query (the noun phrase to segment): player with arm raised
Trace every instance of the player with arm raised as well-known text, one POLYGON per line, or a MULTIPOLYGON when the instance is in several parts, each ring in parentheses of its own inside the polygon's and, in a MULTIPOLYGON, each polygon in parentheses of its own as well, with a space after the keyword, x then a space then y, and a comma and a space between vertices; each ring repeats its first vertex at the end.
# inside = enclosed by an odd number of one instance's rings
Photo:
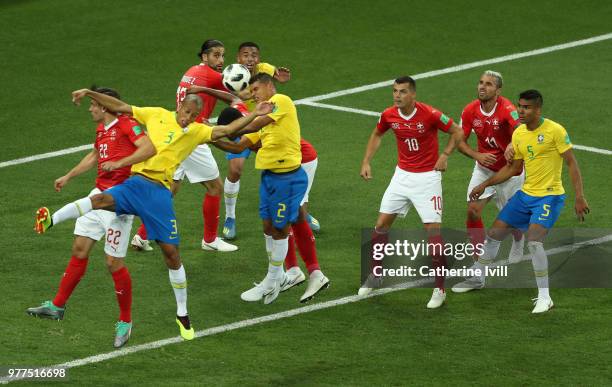
POLYGON ((147 127, 149 137, 157 149, 157 155, 132 166, 132 176, 120 184, 93 196, 80 199, 63 207, 52 215, 45 206, 37 211, 35 228, 38 233, 43 233, 53 226, 63 221, 84 215, 94 209, 103 209, 114 211, 117 215, 130 214, 139 216, 147 228, 150 238, 158 243, 162 251, 169 273, 170 281, 174 291, 177 305, 176 321, 179 326, 181 336, 188 341, 194 338, 194 332, 187 313, 187 289, 186 274, 179 255, 179 236, 170 189, 175 170, 184 159, 194 150, 197 145, 216 140, 225 136, 233 136, 241 129, 253 121, 257 115, 264 115, 272 112, 272 104, 265 102, 258 105, 255 111, 248 116, 235 121, 229 125, 212 127, 195 121, 202 108, 202 100, 196 95, 187 95, 175 113, 158 107, 143 108, 132 106, 115 98, 86 89, 73 91, 73 101, 78 104, 83 97, 88 96, 105 108, 115 112, 129 114, 147 127))
MULTIPOLYGON (((218 237, 220 200, 223 189, 223 185, 219 175, 219 169, 210 148, 207 144, 200 144, 176 170, 172 190, 175 195, 180 187, 180 183, 186 176, 190 183, 200 183, 207 191, 202 201, 203 233, 201 245, 202 249, 209 251, 231 252, 237 250, 237 246, 228 243, 218 237)), ((221 73, 223 69, 225 50, 223 43, 214 39, 209 39, 204 42, 198 55, 202 63, 188 69, 181 79, 176 94, 177 109, 187 94, 188 88, 194 85, 204 86, 217 90, 227 90, 223 87, 221 73)), ((207 123, 216 104, 217 98, 206 93, 197 93, 203 102, 203 107, 195 120, 199 123, 207 123)), ((148 249, 146 242, 147 238, 145 226, 141 225, 131 244, 138 248, 148 249)))
POLYGON ((575 213, 580 221, 584 221, 584 215, 590 211, 584 195, 581 173, 572 150, 572 144, 565 128, 556 122, 542 117, 543 96, 536 90, 528 90, 519 94, 518 111, 521 124, 513 133, 512 142, 514 154, 512 163, 505 166, 493 176, 474 188, 470 194, 472 200, 478 200, 489 187, 499 184, 513 177, 524 168, 526 177, 522 189, 515 193, 502 210, 488 231, 483 257, 483 283, 487 264, 497 256, 501 242, 515 228, 526 233, 528 248, 532 256, 532 264, 538 289, 538 293, 532 313, 544 313, 554 306, 549 293, 547 256, 543 244, 545 237, 558 218, 565 202, 565 193, 562 183, 562 173, 563 161, 567 164, 575 194, 575 213))
MULTIPOLYGON (((494 198, 498 211, 502 209, 515 192, 519 190, 525 180, 523 171, 505 182, 495 186, 488 187, 485 193, 477 200, 471 202, 469 195, 473 188, 492 176, 511 160, 512 152, 511 140, 513 131, 520 125, 518 114, 513 104, 501 95, 503 83, 503 79, 500 73, 488 70, 481 75, 477 88, 478 98, 467 105, 464 109, 462 115, 462 126, 466 140, 473 131, 477 138, 477 151, 473 151, 466 142, 459 143, 458 150, 476 160, 466 195, 468 204, 466 226, 473 246, 484 244, 485 236, 485 230, 481 215, 484 208, 489 201, 494 198)), ((514 230, 513 235, 513 241, 509 256, 509 262, 519 262, 523 256, 524 244, 525 239, 519 230, 514 230)), ((452 291, 459 293, 481 288, 485 285, 479 281, 476 276, 453 286, 452 291)), ((481 268, 477 262, 474 268, 481 268)), ((476 261, 480 258, 475 256, 476 261)))
MULTIPOLYGON (((436 109, 416 100, 416 82, 410 76, 404 76, 395 80, 393 87, 393 97, 394 105, 384 111, 368 142, 361 168, 361 177, 367 181, 372 179, 370 162, 380 146, 382 137, 391 128, 396 136, 399 161, 392 179, 383 197, 371 244, 384 242, 391 227, 397 216, 404 217, 411 206, 415 207, 427 232, 429 244, 435 246, 432 256, 433 265, 437 272, 446 266, 446 260, 441 250, 443 243, 440 230, 442 218, 442 179, 441 172, 446 170, 448 158, 462 138, 462 130, 452 119, 436 109), (449 142, 440 155, 438 155, 438 129, 450 135, 449 142)), ((438 308, 444 303, 446 296, 444 288, 444 276, 437 275, 435 279, 435 287, 431 298, 427 305, 428 308, 438 308)), ((372 273, 359 290, 358 295, 368 295, 379 281, 372 273)))
MULTIPOLYGON (((268 272, 263 281, 240 295, 244 301, 260 301, 263 297, 265 305, 274 302, 287 279, 283 269, 283 263, 288 251, 288 235, 290 226, 311 237, 303 240, 309 244, 307 251, 316 256, 316 249, 311 230, 299 209, 308 185, 308 177, 301 166, 300 127, 295 106, 288 96, 277 93, 272 77, 264 73, 260 73, 251 78, 251 88, 256 102, 267 101, 275 103, 275 110, 270 114, 259 118, 244 129, 252 133, 246 134, 242 140, 256 145, 261 140, 261 147, 257 152, 255 168, 262 170, 260 189, 260 203, 259 212, 262 219, 267 252, 269 257, 268 272)), ((306 302, 329 285, 329 279, 318 269, 311 272, 307 289, 299 301, 306 302)))
MULTIPOLYGON (((27 309, 27 313, 33 316, 58 320, 63 319, 67 301, 85 273, 91 251, 97 241, 104 237, 105 243, 106 265, 113 278, 120 314, 115 327, 116 333, 114 343, 115 349, 123 346, 129 339, 132 328, 131 308, 132 298, 131 278, 128 270, 124 263, 133 219, 133 215, 120 215, 104 210, 95 210, 76 219, 71 258, 62 278, 57 292, 53 300, 43 302, 41 306, 27 309)), ((55 180, 54 187, 59 192, 72 179, 97 166, 97 175, 94 188, 90 193, 90 197, 125 181, 130 176, 130 164, 143 160, 155 154, 155 148, 138 123, 127 116, 117 114, 92 100, 89 108, 92 118, 97 124, 94 148, 72 169, 65 175, 55 180)), ((119 99, 119 94, 113 89, 91 87, 98 92, 119 99)))

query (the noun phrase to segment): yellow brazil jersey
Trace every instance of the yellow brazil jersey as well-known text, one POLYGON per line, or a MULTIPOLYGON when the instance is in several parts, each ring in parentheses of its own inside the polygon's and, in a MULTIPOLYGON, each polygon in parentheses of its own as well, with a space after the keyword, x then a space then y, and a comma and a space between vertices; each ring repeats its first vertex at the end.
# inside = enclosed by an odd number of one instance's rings
POLYGON ((565 192, 561 180, 563 161, 561 154, 572 148, 569 136, 563 126, 549 119, 543 119, 541 125, 534 130, 528 130, 525 124, 520 125, 513 133, 512 142, 515 153, 515 158, 524 160, 526 179, 522 191, 529 195, 540 197, 548 195, 560 195, 565 192))
POLYGON ((301 163, 300 128, 294 103, 289 97, 281 94, 276 94, 268 100, 275 103, 274 111, 267 115, 275 121, 262 128, 257 132, 245 135, 254 144, 261 140, 262 146, 257 153, 255 165, 256 169, 269 170, 273 172, 285 172, 293 170, 299 167, 301 163))
MULTIPOLYGON (((276 67, 268 63, 258 63, 255 68, 255 74, 261 73, 265 73, 273 77, 276 71, 276 67)), ((249 98, 244 101, 245 105, 246 105, 248 110, 251 112, 255 110, 256 103, 254 99, 253 98, 249 98)))
POLYGON ((149 136, 157 151, 156 155, 142 162, 132 166, 132 174, 140 174, 157 181, 170 188, 174 172, 179 164, 194 150, 197 145, 211 141, 212 128, 204 124, 193 123, 182 129, 177 122, 175 113, 162 108, 152 107, 141 108, 132 106, 133 118, 145 125, 149 136))

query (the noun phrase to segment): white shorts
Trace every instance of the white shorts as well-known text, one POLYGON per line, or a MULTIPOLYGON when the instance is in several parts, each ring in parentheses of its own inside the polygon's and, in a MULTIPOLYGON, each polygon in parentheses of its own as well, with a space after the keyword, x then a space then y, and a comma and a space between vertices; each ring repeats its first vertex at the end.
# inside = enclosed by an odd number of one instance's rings
MULTIPOLYGON (((487 187, 484 192, 480 197, 480 199, 486 199, 495 196, 496 204, 497 208, 500 210, 505 206, 508 201, 517 191, 521 189, 525 179, 524 170, 521 175, 515 176, 504 182, 496 185, 487 187)), ((477 163, 475 165, 467 192, 467 201, 470 201, 469 195, 474 188, 497 173, 484 167, 477 163)))
POLYGON ((192 153, 182 162, 176 170, 173 177, 174 181, 181 181, 186 175, 190 183, 199 183, 205 181, 216 180, 219 176, 219 170, 215 159, 209 146, 205 144, 196 147, 192 153))
POLYGON ((380 208, 380 213, 391 214, 396 214, 401 217, 405 217, 411 206, 414 206, 421 219, 422 223, 441 223, 442 217, 442 195, 441 172, 437 171, 433 171, 418 173, 407 172, 396 166, 396 170, 383 196, 380 208))
POLYGON ((309 162, 301 164, 302 167, 306 173, 308 178, 308 184, 306 192, 300 204, 301 207, 304 203, 308 203, 308 199, 309 193, 313 184, 314 179, 318 163, 318 159, 315 159, 309 162))
MULTIPOLYGON (((125 258, 129 243, 132 224, 134 215, 125 215, 117 216, 115 212, 103 210, 94 210, 76 219, 74 235, 86 237, 98 242, 103 236, 105 239, 105 246, 104 250, 107 255, 117 258, 125 258)), ((89 195, 90 196, 101 193, 99 189, 95 188, 89 195)))

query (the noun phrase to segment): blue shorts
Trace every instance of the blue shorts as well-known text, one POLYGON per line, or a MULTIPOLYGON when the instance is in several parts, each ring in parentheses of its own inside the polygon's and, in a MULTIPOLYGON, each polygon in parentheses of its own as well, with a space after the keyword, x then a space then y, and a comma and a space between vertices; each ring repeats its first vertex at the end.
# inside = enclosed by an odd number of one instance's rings
POLYGON ((129 178, 122 183, 103 192, 112 196, 115 203, 115 211, 117 215, 130 214, 139 216, 147 229, 147 234, 149 239, 165 243, 179 245, 179 237, 175 213, 173 207, 172 195, 170 190, 160 184, 157 184, 141 176, 136 175, 129 178))
POLYGON ((259 206, 260 217, 264 220, 272 220, 274 228, 283 229, 288 223, 296 223, 299 213, 300 204, 306 192, 308 184, 308 180, 307 175, 301 166, 294 171, 283 173, 274 173, 266 170, 262 172, 260 188, 260 208, 259 206))
MULTIPOLYGON (((250 156, 251 152, 252 151, 248 148, 243 151, 243 152, 236 154, 228 152, 226 152, 226 159, 229 160, 241 158, 245 158, 246 159, 250 156)), ((241 137, 237 137, 237 138, 233 141, 237 143, 240 141, 241 137)))
POLYGON ((559 195, 549 195, 541 197, 530 196, 519 189, 511 198, 499 214, 497 218, 514 227, 519 229, 523 232, 527 230, 530 224, 539 224, 548 229, 552 228, 559 216, 564 206, 565 194, 559 195))

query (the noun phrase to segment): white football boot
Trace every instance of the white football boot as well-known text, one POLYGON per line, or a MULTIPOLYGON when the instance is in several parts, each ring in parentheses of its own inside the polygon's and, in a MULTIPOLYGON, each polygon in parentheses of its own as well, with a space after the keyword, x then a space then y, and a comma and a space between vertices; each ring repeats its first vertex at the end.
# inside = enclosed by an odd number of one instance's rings
POLYGON ((222 238, 217 237, 212 243, 208 243, 202 240, 202 249, 206 251, 232 252, 238 250, 238 246, 225 242, 222 238))
POLYGON ((439 288, 434 288, 431 299, 430 300, 427 304, 427 308, 432 309, 434 309, 440 307, 444 302, 446 298, 446 292, 443 290, 439 288))
POLYGON ((322 272, 321 270, 314 270, 309 277, 308 284, 305 293, 301 296, 300 301, 302 303, 308 302, 310 300, 320 291, 329 287, 330 281, 322 272))

